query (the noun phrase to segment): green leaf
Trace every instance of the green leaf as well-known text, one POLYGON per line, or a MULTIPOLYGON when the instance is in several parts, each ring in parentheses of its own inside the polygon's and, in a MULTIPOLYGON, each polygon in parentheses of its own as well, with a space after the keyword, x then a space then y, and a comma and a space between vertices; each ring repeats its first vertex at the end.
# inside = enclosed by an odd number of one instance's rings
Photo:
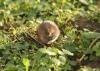
POLYGON ((41 48, 39 51, 43 53, 45 53, 49 55, 57 55, 57 51, 53 48, 46 48, 48 49, 44 48, 41 48))
POLYGON ((17 67, 14 65, 9 63, 5 66, 7 67, 3 70, 6 71, 18 71, 17 67))
POLYGON ((59 60, 60 60, 62 65, 64 65, 66 63, 66 59, 68 59, 64 56, 59 56, 59 60))
POLYGON ((88 5, 88 4, 87 0, 78 0, 83 4, 88 5))
POLYGON ((83 37, 88 38, 95 38, 99 36, 100 36, 100 33, 94 32, 89 32, 91 31, 87 32, 83 32, 82 35, 83 37))
POLYGON ((58 55, 56 54, 64 55, 64 53, 60 50, 54 47, 50 47, 46 48, 43 48, 39 50, 40 52, 45 53, 49 55, 58 55))
POLYGON ((51 59, 54 64, 58 66, 62 63, 61 62, 60 60, 56 58, 53 58, 51 59))
POLYGON ((100 57, 100 42, 99 40, 96 44, 96 45, 93 46, 95 47, 91 48, 96 52, 96 56, 100 57))
POLYGON ((65 54, 72 56, 74 55, 74 54, 67 50, 63 49, 62 50, 64 53, 65 54))
POLYGON ((41 67, 40 66, 39 71, 49 71, 49 69, 45 67, 41 67))

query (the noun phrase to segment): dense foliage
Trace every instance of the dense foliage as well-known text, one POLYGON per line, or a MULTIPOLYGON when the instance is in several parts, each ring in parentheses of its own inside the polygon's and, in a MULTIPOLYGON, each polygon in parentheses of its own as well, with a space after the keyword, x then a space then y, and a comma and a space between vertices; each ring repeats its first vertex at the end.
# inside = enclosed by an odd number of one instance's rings
POLYGON ((98 71, 100 70, 100 21, 100 10, 97 5, 97 0, 0 0, 0 71, 95 71, 93 70, 98 71), (61 32, 60 36, 56 42, 48 46, 43 46, 38 44, 33 40, 36 36, 36 32, 37 26, 44 20, 50 20, 56 22, 59 27, 61 31, 61 32), (29 35, 30 36, 32 37, 30 39, 29 35))

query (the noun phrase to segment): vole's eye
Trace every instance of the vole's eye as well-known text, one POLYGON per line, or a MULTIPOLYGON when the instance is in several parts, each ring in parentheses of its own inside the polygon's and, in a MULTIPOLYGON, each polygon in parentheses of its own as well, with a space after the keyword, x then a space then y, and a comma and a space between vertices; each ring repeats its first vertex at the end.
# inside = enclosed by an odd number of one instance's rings
POLYGON ((48 37, 49 33, 47 30, 46 31, 45 29, 45 33, 48 37))

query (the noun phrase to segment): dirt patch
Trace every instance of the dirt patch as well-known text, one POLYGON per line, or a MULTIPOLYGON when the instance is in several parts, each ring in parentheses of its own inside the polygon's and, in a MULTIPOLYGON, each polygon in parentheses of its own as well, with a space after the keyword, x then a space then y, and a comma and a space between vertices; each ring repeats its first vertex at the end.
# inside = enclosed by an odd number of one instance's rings
POLYGON ((76 21, 75 25, 79 26, 78 27, 78 29, 83 30, 84 28, 90 30, 90 31, 99 32, 100 34, 100 23, 95 22, 97 21, 92 21, 88 20, 84 17, 79 17, 76 21))
POLYGON ((82 64, 83 66, 87 66, 93 68, 100 68, 100 59, 96 59, 98 60, 90 61, 86 61, 83 63, 82 64))

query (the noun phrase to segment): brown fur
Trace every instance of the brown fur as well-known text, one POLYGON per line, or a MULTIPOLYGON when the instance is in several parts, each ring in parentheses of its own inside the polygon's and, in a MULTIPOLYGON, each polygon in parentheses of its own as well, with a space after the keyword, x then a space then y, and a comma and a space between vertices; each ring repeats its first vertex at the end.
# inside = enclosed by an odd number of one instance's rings
POLYGON ((41 43, 46 44, 50 44, 54 42, 58 37, 60 35, 60 31, 58 27, 54 22, 50 21, 45 21, 41 24, 40 24, 37 30, 38 39, 41 43))

